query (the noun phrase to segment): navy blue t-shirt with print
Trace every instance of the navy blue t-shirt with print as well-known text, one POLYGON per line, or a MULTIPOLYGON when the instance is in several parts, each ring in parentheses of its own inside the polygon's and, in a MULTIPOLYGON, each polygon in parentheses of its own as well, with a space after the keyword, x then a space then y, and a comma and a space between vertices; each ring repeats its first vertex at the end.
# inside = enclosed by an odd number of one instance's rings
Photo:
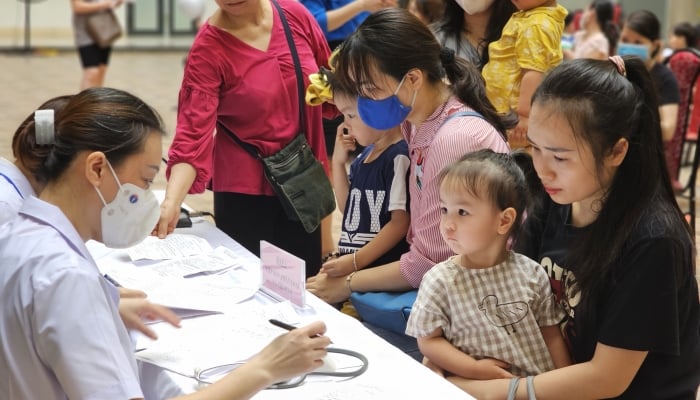
MULTIPOLYGON (((365 163, 367 158, 374 145, 367 146, 351 165, 349 176, 349 190, 341 225, 341 234, 339 242, 339 253, 346 254, 356 251, 374 239, 383 226, 391 220, 391 210, 408 210, 407 174, 410 163, 408 155, 408 145, 402 140, 389 146, 373 162, 365 163)), ((408 244, 404 239, 382 256, 369 265, 371 266, 382 265, 399 259, 402 254, 408 251, 408 244)))

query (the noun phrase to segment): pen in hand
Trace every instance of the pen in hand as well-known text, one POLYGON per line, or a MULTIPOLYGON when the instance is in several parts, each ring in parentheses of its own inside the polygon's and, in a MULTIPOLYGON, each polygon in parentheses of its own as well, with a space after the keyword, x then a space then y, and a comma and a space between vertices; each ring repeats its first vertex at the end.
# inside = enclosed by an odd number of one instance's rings
MULTIPOLYGON (((289 331, 297 329, 298 328, 294 326, 278 320, 276 319, 269 319, 269 322, 274 325, 289 331)), ((320 334, 315 335, 318 337, 323 336, 320 334)), ((333 344, 332 340, 330 343, 333 344)))

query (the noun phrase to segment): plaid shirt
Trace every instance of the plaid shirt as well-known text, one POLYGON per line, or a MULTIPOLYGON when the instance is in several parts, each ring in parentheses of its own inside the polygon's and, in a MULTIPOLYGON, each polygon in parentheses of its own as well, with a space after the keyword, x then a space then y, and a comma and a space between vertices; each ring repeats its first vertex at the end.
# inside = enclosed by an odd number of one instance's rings
POLYGON ((564 318, 564 312, 555 302, 546 273, 538 263, 520 254, 510 252, 507 259, 502 263, 486 269, 469 269, 458 264, 458 256, 437 265, 426 274, 408 320, 406 334, 417 337, 426 336, 441 327, 444 336, 450 343, 475 359, 495 358, 511 364, 510 372, 517 376, 534 375, 553 369, 554 365, 541 333, 540 327, 556 325, 564 318))

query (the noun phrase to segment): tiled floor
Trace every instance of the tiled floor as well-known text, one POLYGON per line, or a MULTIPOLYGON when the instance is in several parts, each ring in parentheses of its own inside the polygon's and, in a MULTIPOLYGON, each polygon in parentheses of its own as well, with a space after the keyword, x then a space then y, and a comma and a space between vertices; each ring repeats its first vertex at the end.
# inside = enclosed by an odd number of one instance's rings
MULTIPOLYGON (((11 138, 20 122, 44 101, 54 96, 78 92, 81 73, 77 52, 61 52, 29 55, 17 53, 0 53, 0 88, 0 114, 0 156, 11 158, 11 138)), ((164 156, 174 132, 176 117, 176 106, 178 91, 182 76, 184 52, 139 52, 127 53, 117 52, 112 54, 111 64, 107 74, 105 85, 129 91, 140 97, 155 108, 162 116, 168 131, 164 144, 164 156)), ((188 198, 188 202, 198 209, 207 210, 212 209, 209 194, 188 198)), ((156 188, 164 188, 164 175, 160 174, 155 184, 156 188)))
MULTIPOLYGON (((11 140, 16 128, 36 107, 49 98, 78 91, 81 71, 77 53, 70 51, 45 51, 40 53, 31 54, 21 53, 0 53, 0 111, 0 156, 12 159, 11 140)), ((110 65, 104 85, 126 90, 140 97, 160 113, 165 123, 168 134, 164 141, 163 155, 167 157, 167 150, 173 135, 176 122, 176 106, 179 87, 182 77, 184 51, 128 52, 117 52, 112 54, 110 65)), ((211 192, 198 195, 189 195, 185 202, 196 210, 213 212, 211 192)), ((165 185, 164 173, 160 173, 154 184, 155 189, 163 189, 165 185)), ((337 228, 340 213, 336 211, 334 223, 337 228)))

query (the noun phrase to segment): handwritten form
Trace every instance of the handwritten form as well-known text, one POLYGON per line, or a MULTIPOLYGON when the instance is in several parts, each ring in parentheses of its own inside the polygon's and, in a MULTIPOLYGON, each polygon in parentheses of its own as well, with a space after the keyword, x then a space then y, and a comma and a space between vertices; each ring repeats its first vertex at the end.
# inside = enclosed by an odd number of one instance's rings
POLYGON ((269 323, 268 319, 277 319, 294 323, 299 323, 299 318, 290 302, 284 302, 267 305, 261 305, 254 302, 247 303, 230 308, 226 314, 213 315, 183 321, 180 330, 165 323, 150 325, 158 334, 159 340, 153 341, 141 335, 137 341, 137 348, 146 348, 135 354, 138 359, 155 364, 183 375, 193 376, 195 369, 204 369, 245 360, 259 351, 273 339, 286 331, 269 323))
POLYGON ((100 270, 125 287, 145 291, 150 301, 174 308, 221 312, 225 311, 236 304, 252 297, 260 286, 259 266, 251 264, 249 259, 233 250, 222 246, 212 249, 208 243, 199 237, 192 235, 172 234, 174 240, 151 238, 127 250, 106 252, 97 247, 97 251, 103 255, 98 262, 100 270), (164 261, 143 260, 144 256, 153 257, 163 257, 164 261), (137 257, 140 261, 135 264, 131 260, 137 257))
POLYGON ((127 249, 127 251, 132 261, 144 259, 157 260, 163 260, 176 259, 210 252, 212 250, 211 246, 206 239, 194 235, 184 234, 170 234, 165 239, 161 239, 151 236, 147 237, 143 242, 127 249))
MULTIPOLYGON (((244 250, 233 250, 235 262, 231 266, 218 269, 221 264, 212 260, 211 267, 197 268, 202 262, 182 261, 188 257, 200 257, 218 250, 199 251, 187 256, 172 257, 183 262, 173 264, 178 273, 166 268, 159 272, 159 266, 169 261, 140 259, 134 263, 127 251, 106 249, 101 245, 89 245, 89 248, 102 272, 109 274, 124 286, 139 288, 146 291, 151 299, 162 298, 164 303, 193 305, 199 291, 212 308, 220 309, 224 313, 184 320, 180 330, 163 323, 152 324, 160 339, 154 342, 142 337, 138 339, 137 348, 146 348, 136 354, 141 361, 178 372, 186 376, 193 376, 196 368, 203 369, 213 366, 244 360, 257 352, 276 336, 286 332, 266 322, 270 318, 279 319, 298 326, 321 318, 329 328, 326 334, 334 341, 332 346, 362 352, 369 360, 369 370, 357 378, 343 378, 309 377, 300 387, 283 390, 264 390, 253 397, 259 400, 296 399, 337 400, 407 398, 431 397, 469 400, 474 399, 367 330, 360 322, 334 309, 313 295, 306 293, 307 306, 302 309, 292 307, 289 302, 261 304, 264 299, 258 295, 249 300, 261 282, 260 267, 256 259, 244 250), (235 296, 236 288, 241 288, 241 292, 235 296)), ((184 394, 195 390, 194 380, 169 373, 171 390, 179 388, 184 394)), ((351 361, 333 360, 338 370, 348 368, 351 361)), ((213 257, 226 257, 224 252, 213 257)), ((235 244, 229 248, 241 247, 235 244)))

